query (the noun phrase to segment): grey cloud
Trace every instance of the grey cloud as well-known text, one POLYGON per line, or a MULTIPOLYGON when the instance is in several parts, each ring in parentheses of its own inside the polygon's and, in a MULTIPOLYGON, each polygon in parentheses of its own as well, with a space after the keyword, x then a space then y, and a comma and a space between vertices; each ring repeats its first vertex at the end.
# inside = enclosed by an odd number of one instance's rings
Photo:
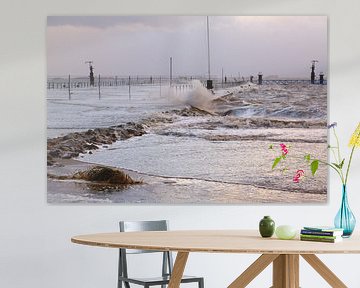
MULTIPOLYGON (((48 72, 52 75, 64 75, 69 73, 82 75, 87 72, 83 59, 94 59, 97 73, 112 75, 147 75, 168 73, 169 57, 173 57, 175 74, 202 74, 207 72, 206 16, 65 16, 52 16, 48 18, 50 27, 47 31, 48 57, 48 72), (95 29, 86 29, 89 27, 98 27, 95 29)), ((327 72, 327 17, 280 16, 276 17, 245 17, 211 16, 210 23, 211 72, 220 76, 222 68, 227 75, 249 75, 261 71, 266 75, 274 74, 288 76, 308 76, 310 69, 310 60, 315 59, 319 60, 318 71, 327 72)))

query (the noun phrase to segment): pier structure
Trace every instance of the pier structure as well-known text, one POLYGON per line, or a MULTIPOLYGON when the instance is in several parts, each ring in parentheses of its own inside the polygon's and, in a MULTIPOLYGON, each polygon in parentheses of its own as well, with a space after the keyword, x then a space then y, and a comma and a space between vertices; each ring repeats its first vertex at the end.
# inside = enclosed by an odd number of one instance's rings
POLYGON ((312 60, 311 63, 312 61, 311 70, 311 84, 315 84, 315 76, 316 78, 315 74, 315 70, 316 66, 315 68, 317 62, 319 61, 317 60, 312 60))
MULTIPOLYGON (((68 89, 70 86, 72 89, 83 88, 94 88, 99 86, 106 87, 110 87, 129 86, 129 76, 113 76, 101 77, 100 81, 96 76, 93 80, 95 82, 91 85, 88 76, 78 77, 71 77, 69 81, 69 75, 60 77, 50 78, 47 81, 47 89, 68 89)), ((137 75, 135 76, 131 76, 131 86, 152 85, 157 85, 164 86, 169 85, 173 86, 186 85, 191 85, 192 80, 196 79, 203 83, 204 87, 207 87, 208 76, 202 75, 188 76, 190 75, 178 76, 174 77, 173 75, 155 75, 141 76, 137 75)), ((265 79, 262 73, 258 73, 257 85, 267 85, 271 84, 284 85, 300 83, 298 84, 316 84, 327 85, 327 80, 324 73, 320 72, 318 79, 317 78, 312 83, 310 79, 265 79)), ((227 75, 222 80, 222 77, 213 77, 212 82, 212 87, 215 89, 220 88, 229 88, 243 85, 250 80, 250 77, 246 79, 227 75)))
POLYGON ((93 61, 86 61, 85 64, 89 64, 89 68, 90 72, 89 76, 90 82, 90 86, 94 86, 95 82, 94 71, 93 72, 93 67, 92 65, 93 61))

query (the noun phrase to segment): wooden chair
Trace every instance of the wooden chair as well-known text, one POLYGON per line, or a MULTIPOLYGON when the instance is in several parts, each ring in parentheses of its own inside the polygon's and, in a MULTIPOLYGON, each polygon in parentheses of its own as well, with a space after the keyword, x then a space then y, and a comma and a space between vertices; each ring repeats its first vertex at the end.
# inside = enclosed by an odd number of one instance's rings
MULTIPOLYGON (((118 288, 122 288, 124 283, 125 288, 131 288, 130 283, 139 285, 148 288, 151 286, 160 286, 164 288, 168 285, 172 271, 173 265, 172 253, 168 251, 165 252, 144 250, 126 249, 119 249, 118 282, 118 288), (162 273, 160 277, 144 278, 139 278, 129 277, 127 266, 127 254, 140 254, 143 253, 163 253, 162 268, 162 273)), ((168 231, 168 220, 160 220, 158 221, 120 221, 120 232, 149 231, 168 231)), ((204 280, 202 277, 186 276, 182 277, 181 283, 187 283, 198 282, 198 288, 204 288, 204 280)))

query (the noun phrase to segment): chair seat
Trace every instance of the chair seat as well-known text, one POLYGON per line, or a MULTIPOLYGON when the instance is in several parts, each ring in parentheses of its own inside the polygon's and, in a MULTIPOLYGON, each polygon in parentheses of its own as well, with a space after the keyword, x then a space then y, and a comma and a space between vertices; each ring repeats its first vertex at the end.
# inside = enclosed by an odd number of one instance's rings
MULTIPOLYGON (((155 285, 168 284, 170 280, 170 276, 165 276, 163 277, 159 277, 139 278, 133 277, 129 279, 129 278, 124 277, 119 277, 119 280, 140 285, 148 284, 149 285, 155 285)), ((183 275, 181 282, 182 283, 194 282, 199 281, 203 278, 202 277, 198 277, 192 276, 183 275)))

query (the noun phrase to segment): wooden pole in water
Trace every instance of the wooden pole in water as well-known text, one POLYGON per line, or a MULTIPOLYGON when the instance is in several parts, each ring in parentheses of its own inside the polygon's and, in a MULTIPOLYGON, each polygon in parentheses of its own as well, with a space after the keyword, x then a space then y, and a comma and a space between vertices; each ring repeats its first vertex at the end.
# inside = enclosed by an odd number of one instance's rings
POLYGON ((71 78, 69 73, 68 80, 68 96, 70 101, 71 99, 71 86, 70 88, 71 84, 71 78))
POLYGON ((101 100, 101 90, 100 89, 101 84, 100 80, 101 82, 101 77, 99 73, 98 80, 98 90, 99 100, 101 100))
POLYGON ((172 68, 173 70, 172 65, 172 57, 170 57, 170 88, 172 85, 172 68))
POLYGON ((222 67, 222 69, 222 89, 224 85, 223 69, 222 67))
POLYGON ((161 79, 161 75, 159 79, 160 91, 160 96, 161 98, 162 89, 161 84, 162 86, 161 79))
POLYGON ((131 80, 131 78, 129 75, 128 82, 129 80, 128 84, 129 88, 128 86, 129 90, 129 100, 131 100, 131 82, 130 84, 131 80))

